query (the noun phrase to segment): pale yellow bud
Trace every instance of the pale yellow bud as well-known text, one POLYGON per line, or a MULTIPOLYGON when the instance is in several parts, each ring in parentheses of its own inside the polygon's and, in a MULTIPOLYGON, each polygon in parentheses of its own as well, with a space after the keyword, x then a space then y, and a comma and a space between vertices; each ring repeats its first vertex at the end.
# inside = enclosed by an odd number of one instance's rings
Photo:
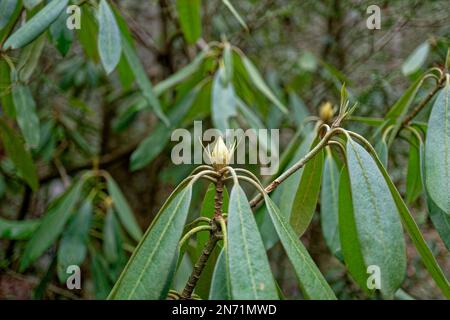
POLYGON ((213 166, 216 170, 220 170, 228 165, 232 156, 233 150, 228 149, 228 148, 221 137, 219 136, 210 155, 210 159, 213 166))
POLYGON ((333 119, 334 113, 332 105, 330 102, 324 102, 320 107, 319 112, 319 116, 322 121, 326 123, 329 123, 333 119))

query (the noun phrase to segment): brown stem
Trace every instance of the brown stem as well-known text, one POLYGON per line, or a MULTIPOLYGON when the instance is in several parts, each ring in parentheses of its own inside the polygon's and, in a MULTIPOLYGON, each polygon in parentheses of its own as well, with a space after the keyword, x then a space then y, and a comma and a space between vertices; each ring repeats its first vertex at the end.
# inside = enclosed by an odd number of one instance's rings
POLYGON ((416 108, 412 110, 412 112, 407 116, 405 118, 402 123, 402 127, 404 127, 408 125, 419 112, 423 109, 439 90, 442 86, 443 82, 444 84, 445 77, 442 77, 438 82, 431 92, 422 100, 416 108))
POLYGON ((212 231, 209 239, 204 248, 200 257, 196 263, 194 267, 191 275, 181 295, 181 299, 190 299, 200 277, 205 267, 209 257, 213 251, 217 242, 219 238, 214 231, 212 231))
POLYGON ((214 202, 215 200, 214 209, 215 207, 214 215, 216 219, 222 216, 223 195, 223 181, 222 177, 219 177, 217 180, 215 197, 214 202))

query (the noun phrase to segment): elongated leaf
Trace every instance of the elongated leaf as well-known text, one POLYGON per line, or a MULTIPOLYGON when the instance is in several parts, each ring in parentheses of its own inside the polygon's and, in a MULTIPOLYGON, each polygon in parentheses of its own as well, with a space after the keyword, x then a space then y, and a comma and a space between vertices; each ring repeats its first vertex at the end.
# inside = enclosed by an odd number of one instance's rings
POLYGON ((59 237, 66 223, 69 219, 78 200, 81 194, 84 180, 80 179, 71 186, 63 195, 53 202, 43 218, 42 222, 28 243, 21 258, 20 265, 20 270, 23 271, 32 263, 43 254, 46 249, 59 237))
POLYGON ((425 174, 425 145, 420 141, 416 141, 419 143, 416 146, 419 152, 420 164, 420 168, 418 174, 422 173, 421 174, 421 178, 419 180, 422 184, 427 204, 429 215, 434 226, 436 230, 437 230, 447 249, 450 251, 450 216, 436 205, 430 196, 426 188, 425 181, 426 181, 425 174))
POLYGON ((41 0, 23 0, 25 8, 29 10, 31 10, 43 1, 41 0))
POLYGON ((290 92, 289 95, 289 104, 293 112, 294 112, 293 116, 296 124, 298 128, 301 128, 304 124, 303 122, 307 116, 311 115, 310 114, 306 106, 299 96, 294 93, 295 92, 290 92))
POLYGON ((222 250, 217 260, 211 282, 211 286, 209 296, 209 300, 231 300, 231 292, 229 280, 229 275, 227 271, 226 259, 226 255, 225 250, 222 250))
POLYGON ((100 61, 98 49, 98 26, 96 23, 96 19, 89 6, 81 6, 81 28, 76 30, 77 37, 87 57, 96 63, 100 61))
POLYGON ((94 284, 94 290, 96 299, 105 299, 108 295, 111 289, 111 285, 108 276, 108 271, 107 263, 102 255, 92 250, 92 259, 91 264, 92 276, 94 284))
POLYGON ((320 206, 321 222, 322 231, 327 245, 333 254, 340 257, 340 250, 341 250, 338 220, 339 218, 339 170, 335 160, 334 159, 330 149, 327 149, 327 153, 325 159, 322 181, 322 185, 320 206))
POLYGON ((406 268, 406 259, 405 246, 401 224, 396 206, 388 187, 374 160, 364 148, 350 139, 347 143, 347 155, 354 210, 354 216, 358 238, 353 240, 360 242, 362 254, 367 267, 372 265, 379 266, 381 274, 381 292, 388 297, 393 295, 403 281, 406 268))
POLYGON ((23 144, 19 137, 13 131, 4 121, 0 119, 0 136, 4 147, 7 153, 11 160, 14 164, 20 175, 27 183, 33 190, 37 190, 39 184, 36 169, 31 156, 29 152, 25 149, 23 144))
POLYGON ((386 113, 386 118, 395 119, 407 111, 407 110, 413 101, 418 91, 424 80, 424 77, 422 76, 412 83, 410 86, 391 108, 387 114, 386 113))
POLYGON ((213 122, 215 127, 225 133, 225 130, 230 128, 229 119, 237 115, 236 108, 237 103, 234 88, 231 82, 226 83, 226 72, 224 67, 221 67, 216 73, 213 83, 211 104, 212 108, 211 113, 213 122))
POLYGON ((284 113, 287 113, 287 109, 281 102, 274 94, 267 85, 263 79, 261 75, 257 69, 254 65, 247 57, 243 56, 242 61, 249 76, 253 83, 257 88, 259 90, 273 103, 284 113))
POLYGON ((450 110, 449 106, 450 92, 449 87, 448 83, 441 91, 437 97, 433 106, 428 124, 428 128, 427 133, 425 149, 425 167, 426 179, 425 184, 431 198, 436 205, 443 211, 450 215, 450 110))
POLYGON ((14 118, 16 113, 15 114, 15 109, 13 100, 11 92, 12 90, 10 68, 8 64, 5 60, 0 59, 0 102, 2 107, 2 111, 9 117, 14 118))
POLYGON ((69 0, 54 0, 49 3, 18 30, 8 38, 4 45, 4 49, 16 49, 21 48, 28 44, 36 38, 46 30, 58 17, 61 13, 67 6, 69 0))
POLYGON ((140 61, 134 49, 132 44, 124 37, 122 32, 122 46, 123 52, 132 71, 136 79, 137 84, 141 90, 144 97, 145 97, 157 116, 168 126, 170 123, 169 121, 162 111, 161 106, 153 90, 153 86, 148 78, 143 66, 140 61))
POLYGON ((402 66, 402 72, 404 75, 408 75, 412 74, 418 70, 425 62, 428 56, 430 50, 430 46, 428 42, 429 41, 426 41, 416 48, 413 52, 405 61, 402 66))
POLYGON ((349 174, 347 165, 345 166, 341 172, 339 183, 339 223, 340 239, 342 251, 346 265, 352 277, 364 291, 369 292, 367 285, 367 267, 363 257, 356 224, 352 193, 349 174))
POLYGON ((139 241, 142 237, 142 232, 128 203, 117 184, 112 177, 108 177, 107 185, 108 191, 113 200, 113 203, 117 213, 119 219, 121 223, 129 234, 134 240, 139 241))
POLYGON ((242 26, 244 29, 248 31, 249 30, 247 25, 243 19, 239 14, 235 8, 234 7, 229 0, 222 0, 222 1, 227 7, 234 16, 242 26))
POLYGON ((120 253, 122 250, 122 242, 120 238, 119 228, 119 224, 116 218, 114 211, 110 208, 107 213, 105 219, 103 229, 103 252, 106 259, 109 263, 113 264, 117 263, 120 257, 120 253))
POLYGON ((20 81, 27 83, 38 65, 46 40, 46 35, 41 35, 29 45, 24 48, 20 55, 18 64, 17 68, 19 72, 19 77, 20 81))
POLYGON ((0 2, 0 29, 2 29, 6 26, 13 15, 17 5, 17 0, 5 0, 0 2))
POLYGON ((303 245, 298 238, 296 233, 292 228, 271 199, 266 194, 265 201, 271 219, 286 252, 293 266, 297 276, 298 281, 304 295, 310 299, 318 299, 323 300, 336 299, 335 294, 328 284, 303 245))
MULTIPOLYGON (((9 2, 15 2, 16 4, 15 8, 13 12, 6 21, 6 24, 1 28, 0 29, 0 43, 3 43, 4 41, 9 35, 11 31, 14 27, 16 23, 18 18, 22 11, 22 2, 18 0, 12 0, 9 2)), ((3 19, 6 17, 6 11, 0 10, 1 13, 4 14, 3 19)), ((4 2, 3 0, 2 3, 4 2)))
POLYGON ((377 141, 375 148, 380 159, 385 167, 388 168, 389 152, 388 146, 386 141, 383 137, 377 141))
POLYGON ((176 85, 182 82, 198 71, 203 62, 204 62, 207 55, 208 51, 203 51, 195 57, 189 64, 180 69, 176 72, 164 80, 160 82, 154 86, 154 91, 157 96, 160 96, 164 92, 176 85))
POLYGON ((233 57, 231 46, 229 43, 225 43, 223 51, 223 60, 225 72, 225 83, 231 82, 233 79, 233 72, 234 68, 233 57))
POLYGON ((36 113, 36 105, 33 98, 29 87, 21 84, 14 84, 12 92, 15 107, 16 109, 16 118, 25 140, 28 146, 33 147, 37 147, 39 144, 40 133, 39 124, 39 119, 36 113))
POLYGON ((229 207, 228 230, 228 259, 230 275, 230 280, 233 299, 249 299, 253 300, 278 299, 277 291, 270 268, 262 240, 260 235, 245 193, 239 185, 235 185, 231 191, 229 207))
POLYGON ((435 282, 441 290, 444 296, 448 299, 450 299, 450 285, 445 275, 439 266, 433 254, 424 239, 415 221, 408 208, 403 200, 385 168, 383 167, 381 162, 372 151, 372 153, 377 165, 383 176, 388 186, 397 207, 404 226, 421 257, 422 261, 435 282))
POLYGON ((305 165, 293 204, 290 216, 290 222, 296 233, 300 236, 305 232, 311 221, 316 208, 319 195, 323 168, 324 156, 322 149, 314 158, 305 165))
POLYGON ((86 200, 75 214, 69 223, 67 228, 64 232, 58 249, 57 258, 57 266, 58 276, 61 283, 65 283, 69 274, 66 273, 68 267, 72 265, 81 266, 85 259, 87 251, 87 245, 93 210, 91 201, 86 200))
POLYGON ((42 220, 28 220, 18 221, 8 220, 0 218, 0 239, 17 240, 28 240, 39 226, 42 220))
POLYGON ((407 203, 412 203, 418 198, 422 191, 421 157, 420 143, 414 135, 412 135, 410 145, 408 165, 407 173, 406 186, 406 199, 407 203))
POLYGON ((111 73, 115 68, 119 62, 121 55, 122 48, 121 43, 121 37, 118 25, 115 19, 114 14, 106 0, 100 0, 98 17, 99 23, 99 30, 98 43, 100 58, 107 74, 111 73))
POLYGON ((179 20, 182 31, 186 40, 189 44, 194 44, 201 36, 202 31, 201 14, 201 0, 176 0, 176 6, 179 20))
POLYGON ((119 279, 109 296, 109 299, 165 299, 167 294, 169 278, 171 274, 171 270, 178 247, 177 244, 180 239, 187 216, 191 199, 192 191, 192 185, 190 184, 181 190, 175 190, 176 195, 169 198, 160 211, 157 217, 147 231, 133 254, 119 279))
POLYGON ((49 31, 51 38, 52 42, 56 47, 62 56, 66 56, 69 51, 73 41, 74 34, 73 30, 67 28, 67 24, 68 14, 64 10, 50 27, 49 31))
POLYGON ((171 125, 168 127, 162 123, 158 124, 148 137, 141 142, 138 147, 131 156, 130 168, 133 171, 141 169, 155 159, 164 149, 170 141, 170 137, 172 132, 183 119, 189 110, 196 98, 199 92, 199 88, 195 88, 178 102, 175 105, 168 113, 168 118, 171 125))

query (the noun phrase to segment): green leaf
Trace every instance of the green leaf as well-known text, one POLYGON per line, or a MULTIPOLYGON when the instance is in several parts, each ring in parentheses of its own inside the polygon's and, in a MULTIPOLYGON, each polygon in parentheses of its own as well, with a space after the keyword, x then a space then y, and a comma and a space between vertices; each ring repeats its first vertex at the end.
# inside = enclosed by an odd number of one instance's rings
POLYGON ((293 92, 289 92, 289 104, 293 112, 293 116, 296 124, 298 128, 301 128, 304 124, 304 122, 305 118, 309 116, 310 114, 305 104, 300 98, 298 95, 293 92))
POLYGON ((13 100, 11 92, 12 90, 11 77, 10 72, 10 68, 8 64, 5 60, 0 59, 0 102, 3 110, 8 117, 15 118, 15 109, 13 100))
POLYGON ((134 240, 139 241, 142 237, 142 232, 128 203, 117 184, 111 176, 108 176, 107 183, 108 192, 111 197, 119 219, 121 223, 125 229, 134 240))
POLYGON ((159 123, 154 130, 150 133, 148 137, 141 142, 135 151, 131 155, 130 167, 132 171, 135 171, 143 168, 157 157, 164 149, 170 141, 170 138, 173 131, 181 122, 191 107, 197 96, 200 88, 196 88, 179 100, 168 113, 168 118, 171 125, 168 128, 164 123, 159 123))
POLYGON ((156 115, 168 126, 170 125, 170 122, 164 114, 161 108, 161 106, 153 90, 152 84, 148 78, 143 66, 140 61, 134 49, 132 44, 124 37, 122 31, 122 46, 123 52, 132 71, 136 79, 137 84, 141 90, 143 95, 147 100, 149 104, 153 109, 156 115))
POLYGON ((100 2, 98 15, 99 25, 99 29, 98 44, 100 57, 106 73, 109 74, 115 69, 120 60, 122 48, 120 31, 114 16, 114 14, 106 0, 101 0, 100 2))
POLYGON ((17 0, 8 0, 4 1, 0 1, 0 29, 3 29, 8 23, 13 15, 15 10, 17 6, 17 0))
POLYGON ((349 139, 347 143, 347 157, 352 195, 355 223, 358 238, 352 241, 359 241, 363 258, 366 266, 376 265, 380 268, 381 276, 381 291, 386 297, 391 297, 399 287, 403 281, 406 269, 406 256, 404 239, 401 224, 396 206, 388 187, 374 160, 367 151, 353 140, 349 139))
POLYGON ((431 198, 436 205, 443 211, 450 215, 450 111, 449 107, 450 91, 450 85, 448 84, 441 90, 434 103, 429 120, 425 148, 425 173, 426 179, 425 184, 431 198))
POLYGON ((33 148, 38 146, 40 137, 39 119, 36 113, 36 105, 30 90, 29 87, 19 83, 18 83, 13 86, 12 94, 14 103, 16 110, 16 119, 24 137, 25 141, 27 145, 33 148))
POLYGON ((36 168, 33 162, 33 160, 29 152, 25 149, 23 144, 19 137, 13 131, 4 121, 0 119, 0 137, 3 143, 3 147, 5 148, 6 152, 11 159, 21 176, 35 192, 38 188, 39 183, 36 168))
POLYGON ((4 45, 4 49, 16 49, 21 48, 30 43, 45 31, 58 17, 61 13, 67 6, 69 0, 53 0, 28 21, 18 30, 8 38, 4 45))
POLYGON ((92 250, 91 257, 92 255, 91 267, 92 273, 92 277, 94 284, 94 290, 96 299, 105 299, 108 295, 111 289, 111 285, 108 276, 109 271, 107 265, 107 263, 102 255, 92 250))
POLYGON ((413 52, 405 61, 402 65, 402 73, 406 76, 410 75, 416 72, 425 62, 428 56, 430 49, 430 44, 426 41, 416 48, 413 52))
MULTIPOLYGON (((18 18, 22 11, 22 2, 20 1, 13 0, 8 2, 15 2, 15 9, 6 22, 6 24, 1 28, 0 29, 0 43, 3 43, 6 38, 7 37, 8 37, 11 31, 14 27, 18 18)), ((7 11, 3 11, 3 10, 4 9, 0 10, 0 14, 4 14, 3 18, 6 17, 7 11)), ((5 2, 4 0, 2 3, 5 2)))
POLYGON ((201 0, 176 0, 176 6, 179 20, 182 31, 186 40, 190 44, 194 44, 201 36, 202 31, 201 12, 201 0))
POLYGON ((388 145, 383 135, 382 139, 381 137, 376 144, 375 148, 379 157, 383 164, 386 168, 388 167, 389 153, 388 145))
POLYGON ((19 75, 19 80, 25 83, 29 81, 33 73, 38 65, 44 46, 45 46, 46 38, 45 34, 43 34, 23 49, 20 56, 17 68, 19 75))
POLYGON ((247 72, 251 80, 258 90, 280 109, 283 113, 287 114, 288 112, 286 108, 270 89, 264 81, 261 75, 257 69, 251 61, 245 56, 243 56, 242 61, 247 72))
POLYGON ((155 85, 154 90, 156 96, 159 96, 170 88, 182 82, 191 76, 196 72, 197 72, 204 61, 209 51, 203 51, 195 57, 189 64, 180 69, 170 76, 162 81, 155 85))
POLYGON ((247 25, 243 19, 236 10, 229 0, 222 0, 222 1, 227 7, 234 16, 242 26, 244 29, 248 31, 249 29, 247 25))
POLYGON ((98 28, 95 17, 91 11, 91 8, 88 6, 81 6, 81 19, 80 23, 82 27, 76 31, 79 41, 87 57, 89 57, 92 61, 96 63, 100 61, 98 49, 98 28))
POLYGON ((226 129, 230 129, 229 119, 237 115, 236 105, 237 103, 234 88, 231 82, 226 83, 225 80, 226 74, 225 68, 221 67, 216 73, 214 78, 212 92, 211 108, 212 120, 215 128, 219 129, 224 133, 226 129))
POLYGON ((109 208, 106 215, 103 228, 103 252, 106 259, 109 263, 114 264, 118 262, 120 258, 120 254, 122 250, 122 240, 120 236, 120 227, 113 209, 109 208))
POLYGON ((20 265, 21 273, 32 263, 44 253, 56 240, 63 230, 72 213, 77 202, 81 195, 84 180, 80 179, 73 184, 66 192, 51 204, 42 220, 42 222, 28 243, 21 258, 20 265))
POLYGON ((66 56, 70 49, 72 45, 74 36, 74 32, 67 27, 66 23, 69 16, 64 10, 50 27, 49 31, 51 38, 52 42, 64 58, 66 56))
POLYGON ((87 245, 92 217, 93 209, 91 201, 86 200, 72 218, 62 236, 57 255, 57 270, 59 279, 61 283, 65 283, 68 277, 67 268, 72 265, 81 266, 85 259, 87 251, 87 245))
POLYGON ((450 299, 450 285, 443 272, 439 266, 433 254, 424 239, 415 221, 408 208, 404 202, 386 170, 372 149, 371 151, 372 155, 387 184, 395 202, 404 226, 421 257, 424 264, 433 279, 447 299, 450 299))
POLYGON ((33 220, 13 221, 0 218, 0 239, 17 240, 26 240, 30 239, 33 234, 40 224, 42 222, 39 220, 33 220))
POLYGON ((408 88, 403 94, 390 109, 388 113, 386 114, 386 118, 395 120, 396 119, 407 111, 412 102, 413 102, 416 95, 425 78, 426 77, 422 76, 412 83, 408 88))
POLYGON ((233 71, 234 67, 233 60, 233 56, 231 46, 228 42, 224 44, 223 55, 224 70, 225 69, 224 75, 225 83, 231 82, 233 79, 233 71))
POLYGON ((229 280, 229 274, 227 271, 226 259, 226 255, 225 250, 222 250, 217 260, 213 274, 211 284, 209 296, 209 300, 231 300, 231 292, 229 280))
POLYGON ((368 292, 367 281, 368 276, 366 267, 359 240, 358 239, 358 233, 355 219, 355 215, 352 196, 349 173, 346 165, 341 172, 339 183, 339 228, 341 247, 345 263, 352 277, 365 292, 368 292))
POLYGON ((164 205, 138 245, 124 270, 109 296, 108 299, 165 299, 168 291, 168 282, 170 285, 171 267, 174 261, 174 258, 178 252, 178 243, 181 237, 189 209, 192 193, 192 186, 190 183, 188 186, 174 192, 164 205))
POLYGON ((290 222, 296 233, 300 236, 305 232, 309 225, 314 214, 319 196, 324 159, 323 148, 305 165, 297 191, 295 196, 290 215, 290 222))
POLYGON ((420 143, 415 135, 411 135, 411 139, 410 146, 408 163, 406 185, 406 201, 410 204, 414 202, 420 195, 422 191, 421 166, 421 158, 420 154, 421 152, 420 147, 420 143))
POLYGON ((437 206, 429 195, 429 194, 424 183, 426 181, 425 174, 425 167, 424 158, 425 148, 424 144, 419 141, 416 147, 419 151, 420 163, 421 170, 416 174, 421 174, 421 179, 419 179, 422 183, 427 204, 428 208, 429 215, 434 226, 436 230, 439 234, 445 245, 448 250, 450 250, 450 217, 447 213, 443 211, 437 206))
POLYGON ((23 0, 25 8, 29 10, 31 10, 43 1, 41 0, 23 0))
POLYGON ((265 194, 265 201, 268 211, 281 242, 294 268, 301 289, 305 296, 310 299, 321 300, 335 300, 336 296, 317 267, 298 237, 296 233, 292 228, 271 199, 265 194))
POLYGON ((336 256, 340 256, 341 247, 340 243, 339 226, 338 222, 339 216, 339 170, 331 152, 331 149, 327 148, 323 171, 320 207, 321 225, 323 234, 327 245, 332 253, 336 256))
POLYGON ((229 207, 228 228, 228 258, 231 286, 233 299, 263 300, 272 299, 278 299, 277 291, 270 268, 266 252, 249 204, 248 200, 243 190, 239 185, 235 185, 231 191, 229 207))

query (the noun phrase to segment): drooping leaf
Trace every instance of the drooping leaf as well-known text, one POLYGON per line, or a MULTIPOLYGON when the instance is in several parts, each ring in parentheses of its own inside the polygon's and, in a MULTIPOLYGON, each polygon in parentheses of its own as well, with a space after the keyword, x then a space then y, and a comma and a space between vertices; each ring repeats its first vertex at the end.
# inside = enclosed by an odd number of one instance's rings
POLYGON ((231 300, 231 291, 229 281, 229 275, 227 271, 226 259, 226 255, 225 250, 222 250, 217 260, 214 271, 211 281, 211 286, 209 296, 209 300, 231 300))
POLYGON ((301 128, 304 124, 303 122, 307 116, 311 115, 310 114, 304 103, 300 98, 300 97, 293 92, 289 92, 289 104, 294 114, 293 115, 295 122, 298 128, 301 128))
POLYGON ((92 259, 91 263, 92 277, 94 284, 94 290, 96 299, 105 299, 108 295, 111 289, 111 284, 108 278, 108 274, 109 270, 108 271, 107 263, 101 253, 96 252, 92 249, 92 259))
POLYGON ((375 148, 380 159, 385 167, 386 168, 388 167, 389 153, 389 151, 388 146, 386 141, 383 136, 382 138, 378 140, 375 146, 375 148))
POLYGON ((175 195, 170 197, 164 205, 138 245, 116 284, 110 294, 108 299, 165 299, 169 288, 171 272, 174 259, 177 253, 178 243, 180 239, 187 216, 191 199, 192 191, 192 185, 190 184, 180 190, 173 191, 175 195))
POLYGON ((26 9, 31 10, 43 1, 41 0, 23 0, 24 5, 26 9))
POLYGON ((111 197, 119 219, 121 223, 125 229, 134 240, 139 241, 142 237, 142 232, 128 203, 117 184, 111 176, 109 176, 107 181, 107 185, 108 191, 111 197))
POLYGON ((30 239, 33 234, 40 224, 42 220, 26 220, 18 221, 8 220, 0 218, 0 239, 15 240, 26 240, 30 239))
POLYGON ((85 259, 87 251, 87 245, 93 210, 91 201, 86 200, 77 211, 69 223, 67 228, 64 232, 62 236, 57 255, 57 270, 59 279, 62 284, 67 280, 68 275, 66 272, 68 267, 72 265, 81 266, 85 259))
POLYGON ((62 232, 64 227, 72 214, 75 206, 81 194, 84 180, 80 179, 73 184, 66 192, 51 204, 42 220, 42 222, 32 237, 29 241, 21 258, 20 265, 20 270, 24 271, 27 267, 43 254, 59 236, 62 232))
POLYGON ((77 35, 80 43, 87 57, 89 57, 92 61, 96 63, 100 61, 100 58, 98 50, 98 26, 96 23, 97 20, 92 12, 90 6, 81 6, 81 19, 80 23, 82 27, 76 30, 77 35))
POLYGON ((225 69, 224 75, 225 83, 231 82, 233 79, 233 69, 234 71, 233 55, 231 47, 231 46, 228 42, 224 44, 223 55, 224 70, 225 69))
POLYGON ((23 49, 19 58, 17 68, 19 76, 19 80, 23 82, 28 82, 35 70, 38 65, 40 56, 41 56, 46 40, 46 35, 42 35, 39 37, 23 49))
POLYGON ((120 253, 122 250, 122 243, 119 230, 120 227, 113 209, 109 208, 105 217, 103 229, 103 253, 105 258, 109 263, 113 264, 117 263, 120 257, 120 253))
POLYGON ((340 243, 339 226, 338 222, 339 218, 339 170, 335 160, 334 159, 330 149, 327 149, 324 165, 322 181, 322 185, 320 207, 321 224, 322 230, 327 246, 335 256, 340 256, 341 247, 340 243))
POLYGON ((122 46, 123 52, 132 71, 135 77, 137 83, 142 92, 143 95, 147 100, 149 104, 153 109, 156 115, 169 127, 170 122, 164 114, 161 108, 161 106, 154 92, 152 84, 148 78, 143 66, 138 57, 132 44, 124 37, 122 32, 122 46))
POLYGON ((313 159, 306 163, 305 167, 304 167, 300 182, 295 196, 290 215, 290 222, 295 232, 300 236, 305 232, 309 225, 314 214, 319 196, 321 183, 324 159, 323 149, 315 155, 313 159))
MULTIPOLYGON (((14 27, 18 18, 22 11, 22 2, 17 0, 11 0, 10 3, 15 1, 15 8, 14 10, 7 20, 6 21, 6 17, 8 12, 6 8, 5 11, 1 10, 0 11, 2 15, 3 13, 3 18, 6 23, 1 29, 0 27, 0 43, 3 43, 4 41, 9 35, 11 31, 14 27)), ((7 3, 7 1, 2 1, 2 5, 4 3, 3 2, 7 3)))
POLYGON ((229 119, 237 115, 236 108, 236 99, 235 92, 233 86, 231 82, 226 83, 225 79, 226 75, 225 67, 221 67, 216 73, 213 83, 212 94, 212 99, 211 104, 212 108, 211 112, 214 125, 214 127, 225 133, 225 130, 230 128, 229 119))
POLYGON ((155 159, 164 149, 170 141, 170 137, 173 131, 181 122, 191 107, 199 92, 200 88, 195 88, 191 92, 177 102, 168 113, 168 118, 171 125, 168 127, 162 123, 158 124, 154 130, 150 133, 148 137, 141 142, 131 156, 130 168, 133 171, 141 169, 155 159))
POLYGON ((235 185, 231 191, 229 207, 228 228, 228 258, 232 295, 233 299, 265 300, 268 299, 278 299, 277 291, 271 271, 265 249, 245 193, 239 185, 235 185))
POLYGON ((6 0, 0 2, 0 29, 2 29, 6 26, 13 15, 17 5, 18 0, 6 0))
POLYGON ((21 140, 7 124, 0 118, 0 137, 7 154, 11 159, 14 164, 20 175, 27 183, 33 190, 37 190, 39 184, 35 164, 34 166, 33 160, 30 153, 26 150, 21 140))
POLYGON ((386 296, 392 296, 402 283, 406 269, 406 259, 405 246, 401 224, 398 214, 398 210, 386 183, 374 160, 367 151, 353 140, 349 139, 347 143, 347 155, 355 223, 358 238, 352 241, 359 241, 366 268, 373 265, 379 267, 381 274, 381 292, 386 296))
POLYGON ((416 137, 412 134, 410 144, 408 164, 407 172, 406 185, 406 201, 410 204, 414 202, 420 195, 422 191, 421 159, 420 154, 421 152, 420 147, 420 143, 416 137))
POLYGON ((3 110, 8 117, 14 118, 16 113, 15 114, 15 109, 13 100, 11 92, 12 90, 11 76, 10 72, 10 68, 8 64, 4 59, 0 59, 0 102, 3 110))
POLYGON ((261 75, 257 69, 251 61, 245 56, 243 56, 242 61, 247 72, 251 80, 257 89, 264 95, 284 113, 286 114, 288 112, 287 109, 269 88, 263 79, 261 75))
POLYGON ((408 75, 412 74, 418 70, 425 62, 428 56, 430 49, 430 45, 428 41, 426 41, 416 48, 411 54, 405 61, 402 65, 402 73, 407 76, 408 75))
POLYGON ((36 38, 46 30, 58 17, 61 13, 67 6, 69 0, 54 0, 49 3, 26 23, 19 29, 10 36, 6 41, 4 45, 4 49, 16 49, 21 48, 28 44, 36 38))
POLYGON ((245 30, 249 30, 247 25, 241 16, 234 7, 229 0, 222 0, 222 1, 227 7, 234 16, 245 30))
POLYGON ((201 12, 201 0, 176 0, 176 6, 179 20, 182 31, 186 40, 189 44, 194 44, 201 36, 202 31, 201 12))
POLYGON ((450 92, 448 83, 439 93, 434 103, 428 124, 425 149, 425 175, 426 179, 425 184, 431 198, 436 205, 443 211, 450 215, 450 108, 449 106, 450 92))
POLYGON ((265 201, 268 211, 279 237, 296 273, 298 281, 304 295, 310 299, 325 300, 332 300, 336 299, 335 295, 316 265, 299 239, 296 233, 292 228, 271 199, 266 194, 265 201))
POLYGON ((372 153, 377 165, 383 176, 387 184, 392 195, 405 228, 421 257, 422 261, 429 272, 431 276, 446 298, 450 300, 450 285, 445 275, 440 267, 423 237, 413 217, 387 172, 380 161, 372 151, 372 153))
POLYGON ((99 25, 99 30, 98 43, 100 58, 107 74, 111 73, 115 68, 119 62, 122 50, 121 39, 119 28, 115 19, 114 14, 106 0, 101 0, 100 2, 98 15, 99 25))
POLYGON ((50 27, 49 31, 51 38, 52 42, 64 58, 69 51, 72 45, 73 41, 74 34, 73 30, 67 28, 67 24, 68 14, 64 10, 50 27))

